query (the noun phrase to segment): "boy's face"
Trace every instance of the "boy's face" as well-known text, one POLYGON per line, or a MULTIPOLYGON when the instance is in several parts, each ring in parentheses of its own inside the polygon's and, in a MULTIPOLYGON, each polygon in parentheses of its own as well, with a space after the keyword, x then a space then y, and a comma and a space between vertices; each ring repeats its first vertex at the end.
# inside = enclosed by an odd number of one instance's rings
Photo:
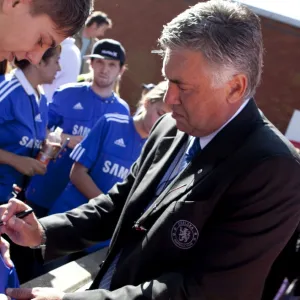
POLYGON ((58 34, 52 21, 46 14, 42 15, 32 16, 30 12, 31 3, 27 0, 22 0, 13 6, 13 1, 5 0, 3 2, 2 13, 0 17, 5 20, 0 20, 1 24, 5 24, 5 28, 0 29, 0 60, 7 59, 10 61, 15 57, 19 60, 26 59, 35 64, 39 63, 45 51, 50 47, 52 47, 60 43, 65 37, 62 35, 58 34))

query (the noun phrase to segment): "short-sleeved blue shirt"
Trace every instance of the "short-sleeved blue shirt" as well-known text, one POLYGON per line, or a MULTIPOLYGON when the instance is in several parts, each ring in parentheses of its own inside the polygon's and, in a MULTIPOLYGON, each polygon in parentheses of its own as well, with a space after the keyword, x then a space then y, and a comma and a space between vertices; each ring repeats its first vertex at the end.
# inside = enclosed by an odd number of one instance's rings
MULTIPOLYGON (((102 98, 93 91, 90 84, 85 83, 67 84, 58 89, 54 95, 53 102, 49 104, 49 119, 48 128, 62 127, 64 133, 76 136, 87 136, 100 117, 107 113, 117 113, 129 115, 129 108, 127 103, 115 94, 108 98, 102 98)), ((36 204, 45 208, 51 208, 54 202, 65 188, 69 181, 69 175, 73 161, 69 157, 72 149, 68 149, 62 156, 54 162, 50 162, 47 169, 47 173, 43 176, 38 175, 33 178, 26 192, 26 198, 36 204)))
POLYGON ((1 294, 5 294, 6 289, 9 288, 19 288, 20 286, 16 270, 14 267, 12 268, 6 266, 4 262, 3 258, 0 254, 0 292, 1 294))
MULTIPOLYGON (((70 156, 74 162, 78 162, 89 169, 89 174, 95 183, 103 193, 107 193, 115 183, 123 181, 128 174, 132 164, 139 156, 146 139, 142 139, 136 130, 132 117, 126 115, 114 114, 106 114, 97 123, 87 138, 75 147, 70 156)), ((59 198, 58 198, 50 212, 51 213, 63 212, 76 207, 88 201, 88 199, 80 193, 74 185, 70 182, 59 198)))
MULTIPOLYGON (((5 150, 23 156, 30 156, 35 157, 39 150, 41 144, 46 136, 46 129, 48 118, 48 110, 46 98, 41 91, 39 96, 26 78, 24 74, 21 70, 17 69, 12 72, 4 76, 0 76, 0 149, 5 150)), ((22 187, 24 175, 8 165, 0 164, 0 203, 7 202, 11 196, 12 186, 15 183, 22 187)))

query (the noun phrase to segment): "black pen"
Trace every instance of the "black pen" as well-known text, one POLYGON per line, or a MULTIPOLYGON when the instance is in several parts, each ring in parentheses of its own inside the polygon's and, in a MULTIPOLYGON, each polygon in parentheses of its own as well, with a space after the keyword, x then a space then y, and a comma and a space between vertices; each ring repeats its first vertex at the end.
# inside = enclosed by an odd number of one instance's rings
MULTIPOLYGON (((21 219, 27 216, 32 213, 33 213, 33 209, 27 209, 27 210, 20 212, 15 215, 16 217, 21 219)), ((0 221, 0 225, 1 227, 4 223, 3 221, 0 221)))

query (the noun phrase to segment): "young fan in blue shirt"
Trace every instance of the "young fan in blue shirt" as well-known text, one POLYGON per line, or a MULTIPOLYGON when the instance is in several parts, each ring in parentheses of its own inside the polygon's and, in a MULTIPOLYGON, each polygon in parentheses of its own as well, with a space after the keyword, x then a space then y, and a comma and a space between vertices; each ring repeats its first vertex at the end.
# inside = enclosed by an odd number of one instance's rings
POLYGON ((50 212, 50 214, 66 211, 85 203, 90 199, 95 197, 102 193, 107 193, 115 183, 123 181, 129 172, 130 167, 138 157, 153 125, 160 116, 170 111, 170 107, 163 102, 163 97, 167 87, 167 82, 160 82, 154 89, 144 96, 142 104, 144 108, 133 118, 127 115, 115 114, 107 114, 99 120, 87 138, 81 143, 76 146, 70 156, 74 162, 70 177, 71 181, 56 202, 50 212))
POLYGON ((94 77, 92 83, 81 83, 69 84, 62 87, 54 94, 53 102, 49 106, 49 119, 48 128, 50 129, 58 126, 63 129, 63 139, 70 138, 69 148, 54 162, 50 162, 47 169, 47 173, 43 176, 35 176, 27 190, 26 195, 28 203, 39 217, 46 215, 53 204, 69 182, 69 175, 73 162, 69 157, 72 150, 83 138, 87 136, 100 117, 108 113, 117 113, 129 115, 129 108, 126 102, 118 97, 113 91, 115 83, 123 73, 125 69, 125 51, 123 47, 119 42, 109 39, 103 39, 96 43, 90 56, 94 77))
POLYGON ((31 65, 27 60, 15 61, 17 68, 10 73, 0 77, 0 153, 0 203, 6 203, 12 196, 12 185, 17 184, 20 188, 25 188, 28 177, 37 174, 44 174, 47 168, 35 158, 46 135, 46 127, 48 119, 48 111, 46 99, 39 85, 45 83, 50 83, 54 80, 56 72, 60 70, 58 62, 60 53, 60 47, 48 49, 39 65, 31 65))

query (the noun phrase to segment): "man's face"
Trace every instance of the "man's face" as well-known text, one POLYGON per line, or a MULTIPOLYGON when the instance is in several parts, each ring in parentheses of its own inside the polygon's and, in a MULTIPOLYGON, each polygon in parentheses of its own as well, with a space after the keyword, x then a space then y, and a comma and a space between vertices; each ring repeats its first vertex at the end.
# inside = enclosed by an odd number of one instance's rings
POLYGON ((60 54, 57 50, 57 53, 48 59, 47 62, 41 61, 40 64, 39 68, 40 72, 40 78, 43 82, 40 83, 42 84, 51 84, 54 80, 57 73, 58 72, 61 70, 59 62, 60 54))
POLYGON ((156 121, 163 115, 169 112, 171 112, 171 106, 162 101, 152 102, 147 102, 144 104, 145 108, 144 117, 144 128, 147 133, 149 133, 156 121))
POLYGON ((99 24, 95 23, 91 25, 90 30, 90 36, 93 38, 100 38, 104 36, 107 29, 109 29, 109 25, 107 24, 97 25, 99 24))
POLYGON ((21 2, 13 7, 11 1, 4 0, 0 23, 5 24, 5 28, 0 29, 0 60, 7 59, 11 61, 14 56, 19 60, 26 59, 35 64, 39 63, 44 53, 47 49, 60 43, 65 37, 57 33, 51 20, 47 15, 32 16, 30 13, 30 3, 21 1, 21 2))
POLYGON ((235 97, 233 102, 230 101, 231 97, 229 94, 230 88, 229 83, 225 83, 217 87, 214 87, 212 77, 212 71, 201 52, 188 50, 168 50, 166 52, 163 64, 163 74, 169 82, 168 90, 167 90, 164 101, 172 107, 172 116, 176 121, 176 125, 178 129, 194 136, 205 136, 220 128, 241 104, 241 100, 237 102, 235 97))
POLYGON ((116 60, 102 59, 98 58, 94 58, 91 62, 91 66, 93 70, 94 74, 94 83, 100 88, 106 88, 110 87, 112 88, 116 81, 119 75, 122 75, 124 69, 120 67, 120 62, 116 60))

